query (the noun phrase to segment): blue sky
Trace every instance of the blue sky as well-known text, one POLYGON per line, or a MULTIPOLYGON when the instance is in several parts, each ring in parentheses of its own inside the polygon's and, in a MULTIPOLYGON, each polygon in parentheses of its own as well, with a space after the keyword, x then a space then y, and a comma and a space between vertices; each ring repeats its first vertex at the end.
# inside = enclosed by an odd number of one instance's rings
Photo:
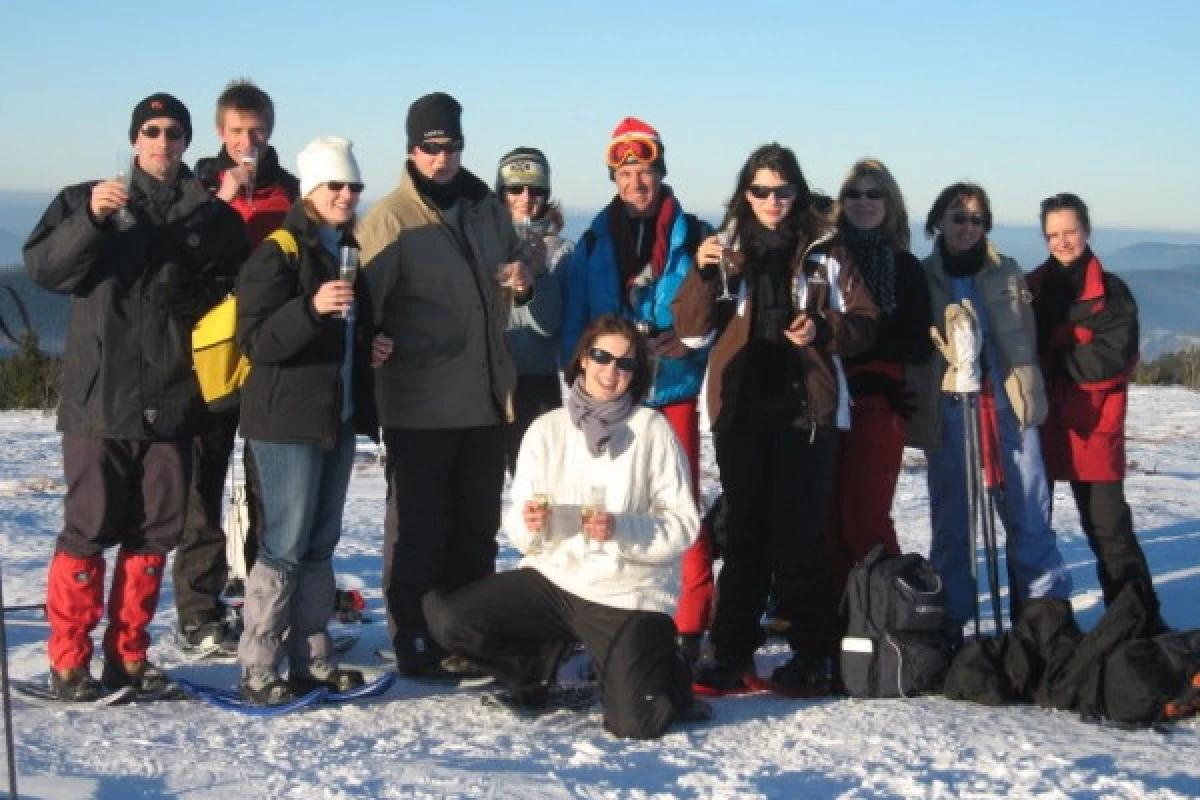
POLYGON ((907 197, 910 216, 922 220, 938 189, 955 180, 974 179, 990 191, 998 222, 1035 223, 1038 200, 1057 191, 1073 190, 1089 201, 1096 225, 1200 231, 1200 46, 1200 2, 1051 2, 780 2, 534 3, 508 2, 200 3, 68 1, 6 4, 0 35, 0 103, 8 123, 0 127, 0 188, 50 188, 111 173, 136 101, 155 90, 169 90, 190 106, 196 131, 188 161, 217 151, 212 118, 215 96, 232 76, 249 76, 274 96, 278 110, 275 144, 289 168, 303 143, 321 134, 353 138, 371 198, 391 190, 404 158, 403 120, 410 101, 431 90, 448 90, 465 105, 466 165, 490 183, 497 157, 516 145, 540 146, 551 158, 557 196, 570 208, 595 209, 613 195, 602 157, 610 131, 625 115, 637 115, 659 129, 665 141, 669 178, 686 208, 712 213, 727 200, 740 164, 756 145, 775 140, 795 148, 812 186, 835 192, 852 161, 869 154, 889 163, 907 197))

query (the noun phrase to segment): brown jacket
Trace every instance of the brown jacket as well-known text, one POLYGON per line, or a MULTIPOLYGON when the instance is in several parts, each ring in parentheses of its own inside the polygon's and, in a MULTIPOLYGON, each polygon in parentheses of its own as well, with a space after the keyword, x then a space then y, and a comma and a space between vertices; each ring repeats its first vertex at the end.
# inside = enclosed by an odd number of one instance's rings
MULTIPOLYGON (((976 290, 983 304, 989 327, 988 336, 995 344, 994 352, 1003 363, 992 366, 1022 428, 1039 425, 1046 419, 1047 402, 1036 350, 1036 325, 1032 309, 1032 297, 1021 269, 1013 259, 999 254, 989 241, 985 265, 975 277, 976 290)), ((916 411, 908 426, 908 445, 934 450, 942 445, 939 392, 953 392, 954 378, 943 355, 936 350, 924 364, 912 367, 909 372, 909 386, 917 394, 916 411)), ((929 283, 934 322, 945 337, 944 323, 946 306, 952 301, 951 289, 936 245, 933 253, 923 261, 929 283)))
POLYGON ((516 370, 504 338, 511 298, 496 280, 496 267, 517 259, 521 249, 507 210, 482 182, 470 175, 475 190, 456 204, 453 214, 445 214, 422 198, 406 168, 397 189, 376 203, 356 227, 377 326, 395 340, 394 352, 376 373, 376 391, 380 421, 384 428, 453 429, 499 424, 511 419, 516 370))
MULTIPOLYGON (((846 413, 849 399, 839 358, 864 352, 874 341, 878 314, 865 284, 850 261, 849 253, 835 241, 824 239, 797 253, 793 263, 793 274, 801 270, 810 280, 817 275, 836 288, 833 292, 823 292, 817 308, 818 332, 816 342, 802 349, 802 362, 808 402, 808 419, 813 428, 832 427, 838 424, 839 408, 846 413)), ((736 311, 722 330, 710 354, 707 381, 707 408, 714 430, 729 423, 720 416, 726 405, 735 402, 740 386, 724 384, 728 377, 734 385, 751 332, 752 300, 743 282, 736 311)), ((682 338, 704 336, 716 327, 716 299, 720 285, 715 267, 690 270, 680 288, 672 307, 678 335, 682 338)))

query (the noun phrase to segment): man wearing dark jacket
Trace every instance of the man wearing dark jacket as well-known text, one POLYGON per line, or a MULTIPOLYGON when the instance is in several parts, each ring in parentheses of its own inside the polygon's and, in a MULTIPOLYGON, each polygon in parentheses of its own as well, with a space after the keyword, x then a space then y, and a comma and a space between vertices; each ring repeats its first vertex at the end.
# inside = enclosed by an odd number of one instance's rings
POLYGON ((83 183, 67 187, 54 199, 23 247, 27 271, 42 288, 72 296, 59 418, 67 487, 63 525, 49 569, 46 607, 50 630, 51 689, 63 700, 87 701, 102 691, 90 672, 91 634, 103 613, 104 549, 119 545, 108 603, 109 621, 103 640, 103 685, 149 691, 166 685, 163 673, 147 661, 148 627, 156 609, 166 557, 182 535, 191 457, 188 443, 204 405, 191 367, 190 334, 195 321, 227 292, 248 249, 242 224, 229 208, 211 198, 181 161, 192 134, 190 114, 181 102, 169 94, 156 93, 134 107, 129 135, 137 154, 128 188, 119 181, 83 183))
POLYGON ((409 109, 406 124, 409 154, 398 189, 376 203, 356 228, 378 327, 395 341, 395 351, 376 373, 377 404, 387 455, 388 488, 383 583, 399 672, 410 677, 447 678, 455 663, 431 640, 421 604, 422 597, 432 589, 450 591, 494 572, 505 465, 506 423, 511 422, 516 370, 504 339, 510 303, 527 301, 530 291, 528 271, 516 260, 521 249, 507 209, 482 181, 460 166, 463 143, 460 106, 451 96, 438 92, 418 99, 409 109))
MULTIPOLYGON (((229 408, 214 409, 192 441, 193 472, 188 494, 188 507, 183 536, 173 561, 173 577, 181 646, 186 650, 205 651, 218 647, 233 648, 233 636, 226 624, 221 595, 230 572, 221 515, 224 484, 239 425, 239 403, 235 396, 229 408)), ((216 132, 223 145, 217 157, 198 160, 195 173, 203 186, 237 213, 244 221, 251 248, 280 226, 298 193, 298 181, 280 165, 275 149, 268 144, 274 125, 274 107, 269 95, 249 81, 235 80, 226 87, 217 101, 216 132)), ((247 447, 244 458, 249 526, 245 548, 245 566, 247 570, 256 558, 260 523, 257 471, 247 447)))

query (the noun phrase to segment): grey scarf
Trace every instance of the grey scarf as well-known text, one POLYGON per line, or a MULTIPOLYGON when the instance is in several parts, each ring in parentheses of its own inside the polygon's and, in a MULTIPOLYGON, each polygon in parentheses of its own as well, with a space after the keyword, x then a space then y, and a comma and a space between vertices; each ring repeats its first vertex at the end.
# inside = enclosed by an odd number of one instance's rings
POLYGON ((599 456, 607 447, 612 438, 614 430, 632 413, 633 407, 632 397, 627 392, 615 400, 604 402, 598 401, 586 394, 583 388, 583 376, 579 376, 574 383, 567 398, 566 406, 573 425, 584 433, 589 452, 594 456, 599 456))

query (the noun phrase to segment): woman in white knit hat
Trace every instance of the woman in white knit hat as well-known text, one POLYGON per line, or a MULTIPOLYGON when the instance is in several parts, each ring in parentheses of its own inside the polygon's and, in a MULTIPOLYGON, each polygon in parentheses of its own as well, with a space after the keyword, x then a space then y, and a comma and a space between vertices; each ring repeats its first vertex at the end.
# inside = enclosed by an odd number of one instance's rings
POLYGON ((253 703, 277 704, 320 685, 340 692, 362 684, 362 673, 337 667, 326 628, 335 590, 332 555, 340 537, 342 514, 355 451, 355 433, 378 436, 371 370, 391 354, 392 341, 382 334, 374 336, 364 280, 339 278, 339 267, 358 254, 352 232, 363 183, 349 140, 323 136, 308 144, 298 156, 301 196, 285 218, 283 228, 266 239, 242 268, 238 283, 238 342, 254 366, 243 389, 241 429, 255 456, 262 481, 264 526, 260 555, 247 579, 244 632, 239 644, 242 696, 253 703), (290 668, 286 682, 277 667, 285 649, 290 668))

